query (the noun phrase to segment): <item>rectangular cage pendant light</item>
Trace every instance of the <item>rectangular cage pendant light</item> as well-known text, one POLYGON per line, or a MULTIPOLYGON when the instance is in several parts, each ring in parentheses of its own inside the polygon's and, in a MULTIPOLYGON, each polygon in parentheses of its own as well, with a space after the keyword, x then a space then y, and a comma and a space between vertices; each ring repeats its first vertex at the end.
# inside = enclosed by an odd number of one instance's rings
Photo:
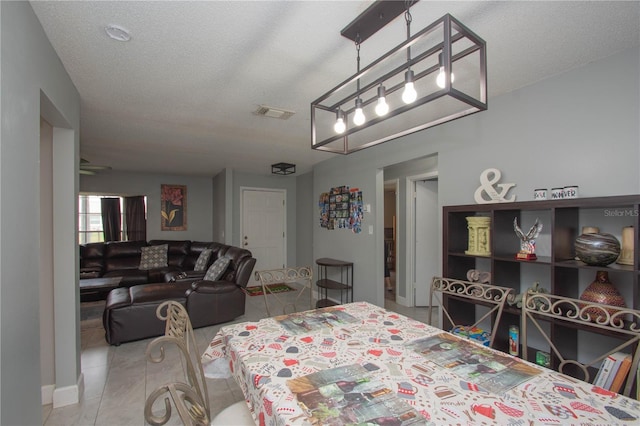
POLYGON ((313 149, 345 154, 354 152, 487 109, 486 42, 452 16, 447 14, 418 32, 311 103, 311 144, 313 149), (404 103, 403 94, 409 69, 412 73, 413 83, 417 96, 412 103, 404 103), (362 111, 366 118, 364 124, 354 125, 353 120, 358 96, 361 100, 362 111), (388 105, 388 113, 379 116, 376 111, 381 94, 388 105), (334 127, 340 117, 345 129, 339 134, 334 127))

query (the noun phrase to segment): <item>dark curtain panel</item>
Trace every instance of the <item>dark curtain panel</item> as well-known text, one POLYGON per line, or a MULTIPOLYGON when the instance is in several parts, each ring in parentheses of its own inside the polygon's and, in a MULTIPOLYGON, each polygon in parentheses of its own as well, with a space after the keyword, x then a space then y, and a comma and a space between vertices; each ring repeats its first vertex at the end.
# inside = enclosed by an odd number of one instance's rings
POLYGON ((101 198, 101 209, 104 237, 104 241, 119 241, 121 238, 121 223, 120 198, 101 198))
POLYGON ((125 197, 124 201, 126 230, 127 240, 132 241, 139 241, 146 240, 146 217, 144 196, 135 196, 131 197, 125 197))

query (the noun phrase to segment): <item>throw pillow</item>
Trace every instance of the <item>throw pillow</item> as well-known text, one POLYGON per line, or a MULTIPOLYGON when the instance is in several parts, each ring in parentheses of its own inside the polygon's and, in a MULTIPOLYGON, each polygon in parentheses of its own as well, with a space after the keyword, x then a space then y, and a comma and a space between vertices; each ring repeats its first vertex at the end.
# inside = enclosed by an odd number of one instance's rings
POLYGON ((194 271, 204 271, 206 268, 207 263, 208 263, 212 253, 212 249, 204 249, 200 254, 194 266, 194 271))
POLYGON ((164 267, 168 267, 168 243, 163 245, 151 246, 141 248, 141 260, 139 268, 141 270, 147 270, 164 267))
POLYGON ((202 280, 212 281, 216 281, 220 279, 224 273, 230 263, 230 259, 226 257, 221 257, 214 262, 209 268, 202 280))

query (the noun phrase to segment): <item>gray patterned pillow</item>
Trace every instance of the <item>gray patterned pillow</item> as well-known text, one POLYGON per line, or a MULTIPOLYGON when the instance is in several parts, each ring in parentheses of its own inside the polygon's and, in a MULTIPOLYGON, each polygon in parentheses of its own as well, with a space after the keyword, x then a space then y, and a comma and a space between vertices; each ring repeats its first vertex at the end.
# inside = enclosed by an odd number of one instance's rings
POLYGON ((212 249, 204 249, 200 254, 194 266, 194 271, 203 271, 206 269, 207 263, 208 263, 212 253, 212 249))
POLYGON ((202 280, 212 281, 216 281, 220 279, 226 270, 230 262, 230 259, 226 257, 221 257, 214 262, 209 268, 202 280))
POLYGON ((141 260, 139 268, 141 270, 147 270, 164 267, 168 267, 168 244, 163 244, 165 245, 160 245, 144 247, 141 248, 141 260))

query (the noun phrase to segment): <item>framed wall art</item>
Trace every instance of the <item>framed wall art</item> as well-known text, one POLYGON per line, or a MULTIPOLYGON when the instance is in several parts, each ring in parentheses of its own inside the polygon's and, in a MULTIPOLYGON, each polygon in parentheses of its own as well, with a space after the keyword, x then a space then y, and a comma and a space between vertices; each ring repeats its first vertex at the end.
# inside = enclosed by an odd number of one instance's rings
POLYGON ((184 185, 175 185, 161 184, 161 231, 183 231, 187 229, 187 187, 184 185))

